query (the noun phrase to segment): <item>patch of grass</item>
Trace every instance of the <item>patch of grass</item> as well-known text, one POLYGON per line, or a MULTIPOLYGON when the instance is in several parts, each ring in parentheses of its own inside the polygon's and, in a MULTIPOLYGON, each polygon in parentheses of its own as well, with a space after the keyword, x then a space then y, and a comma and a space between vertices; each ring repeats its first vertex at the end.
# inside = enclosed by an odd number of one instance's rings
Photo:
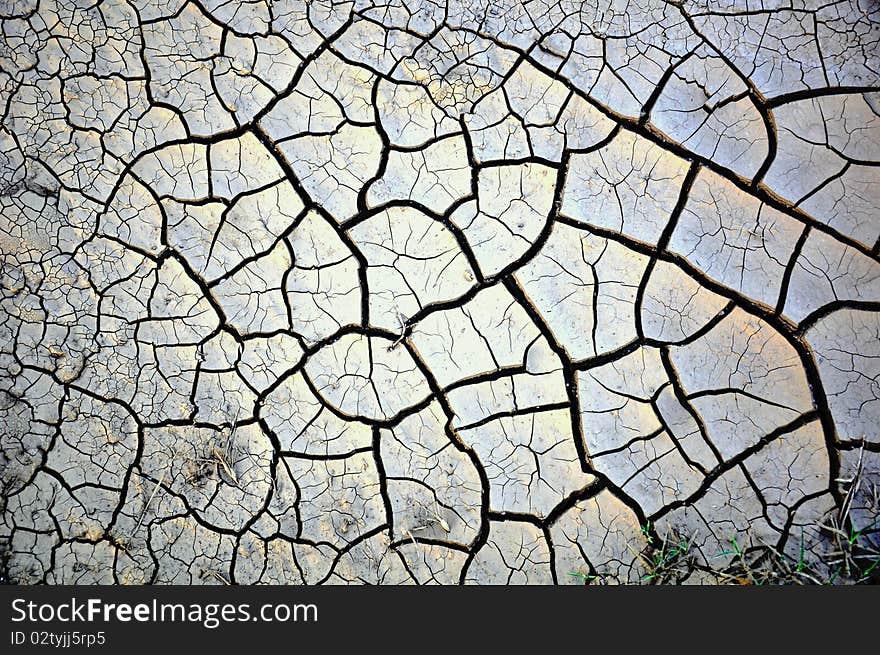
MULTIPOLYGON (((677 532, 661 537, 649 520, 639 528, 647 546, 639 553, 630 545, 630 550, 646 571, 638 582, 651 585, 680 584, 695 574, 698 583, 759 586, 772 585, 823 585, 880 583, 880 514, 872 521, 857 517, 865 524, 857 528, 853 522, 853 501, 862 492, 861 511, 880 509, 880 490, 876 484, 865 491, 861 452, 851 478, 835 481, 845 486, 844 497, 840 505, 817 524, 796 526, 789 536, 791 547, 782 552, 777 545, 754 539, 748 532, 729 535, 729 547, 714 555, 702 552, 696 535, 677 532), (719 562, 719 558, 729 558, 726 563, 719 562)), ((601 576, 573 571, 568 574, 586 583, 614 581, 601 576)))
POLYGON ((570 571, 572 572, 568 572, 568 576, 578 579, 583 584, 589 584, 600 577, 597 575, 575 571, 570 571))
POLYGON ((641 528, 648 545, 647 549, 638 555, 645 568, 646 572, 640 581, 647 584, 668 584, 678 582, 685 578, 693 569, 693 559, 690 555, 692 540, 680 534, 668 535, 658 541, 653 535, 650 522, 641 528))
MULTIPOLYGON (((852 526, 852 503, 862 484, 862 454, 860 453, 855 472, 850 479, 843 481, 848 487, 840 507, 828 517, 827 522, 813 527, 824 542, 824 549, 814 553, 807 551, 805 544, 805 528, 801 526, 797 558, 792 557, 767 544, 760 544, 757 548, 744 549, 735 537, 731 535, 731 549, 721 553, 716 557, 733 556, 735 560, 724 570, 717 573, 719 582, 726 584, 764 585, 769 584, 813 584, 817 585, 860 584, 880 578, 880 522, 880 517, 858 530, 852 526)), ((875 486, 871 506, 880 507, 878 492, 875 486)))
POLYGON ((833 571, 831 579, 828 583, 834 584, 838 579, 856 583, 864 583, 880 576, 880 544, 870 537, 877 532, 880 525, 880 517, 860 530, 855 530, 850 526, 847 530, 833 523, 821 526, 824 531, 831 535, 832 542, 835 546, 833 550, 826 555, 829 565, 833 571))
MULTIPOLYGON (((863 459, 864 447, 861 448, 853 477, 847 481, 849 485, 839 511, 819 528, 831 541, 832 549, 823 555, 823 559, 833 573, 828 583, 833 584, 839 580, 857 584, 877 579, 880 574, 880 517, 875 518, 872 522, 857 530, 853 526, 851 514, 853 500, 862 487, 863 459)), ((873 494, 869 505, 875 508, 880 507, 880 494, 876 485, 869 491, 873 494)))
POLYGON ((733 557, 732 561, 725 569, 713 572, 720 584, 759 586, 778 584, 805 584, 811 582, 816 583, 818 579, 814 577, 811 567, 807 564, 803 530, 796 560, 780 552, 773 546, 766 544, 760 544, 756 546, 748 546, 741 544, 735 534, 730 537, 731 548, 716 555, 712 558, 733 557))

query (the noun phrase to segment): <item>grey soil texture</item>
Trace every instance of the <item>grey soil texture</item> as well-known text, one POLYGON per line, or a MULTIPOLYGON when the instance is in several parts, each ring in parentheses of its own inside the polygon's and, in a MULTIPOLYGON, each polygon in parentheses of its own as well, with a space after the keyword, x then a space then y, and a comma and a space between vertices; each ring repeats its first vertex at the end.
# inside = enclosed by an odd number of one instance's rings
POLYGON ((855 582, 880 571, 880 6, 875 0, 530 0, 0 0, 0 579, 18 583, 552 584, 678 582, 855 582))

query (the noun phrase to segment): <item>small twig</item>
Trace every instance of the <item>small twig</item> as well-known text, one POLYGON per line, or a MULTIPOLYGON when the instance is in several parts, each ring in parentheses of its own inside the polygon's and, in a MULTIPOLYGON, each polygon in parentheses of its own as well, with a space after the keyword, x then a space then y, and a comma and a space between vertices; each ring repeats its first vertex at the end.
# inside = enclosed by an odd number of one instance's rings
POLYGON ((236 487, 240 487, 237 477, 225 458, 223 453, 215 447, 212 450, 215 459, 215 463, 221 465, 224 471, 236 487))
POLYGON ((216 579, 220 581, 225 585, 230 585, 230 581, 225 578, 218 572, 213 570, 205 570, 205 573, 216 579))
POLYGON ((401 332, 397 339, 389 346, 387 347, 387 351, 389 352, 395 349, 399 344, 403 342, 407 335, 407 331, 408 327, 407 321, 405 317, 402 313, 398 311, 396 315, 400 328, 401 332))
POLYGON ((157 482, 152 493, 149 498, 142 511, 141 515, 135 528, 132 535, 138 531, 142 523, 148 509, 153 499, 164 481, 167 471, 167 469, 162 472, 161 478, 157 482))

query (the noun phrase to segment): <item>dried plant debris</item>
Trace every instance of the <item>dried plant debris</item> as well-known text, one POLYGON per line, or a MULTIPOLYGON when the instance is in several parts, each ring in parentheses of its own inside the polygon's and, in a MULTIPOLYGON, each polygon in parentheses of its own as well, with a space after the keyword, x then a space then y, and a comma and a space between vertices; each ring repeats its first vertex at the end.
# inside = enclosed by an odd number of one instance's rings
POLYGON ((409 0, 5 0, 0 14, 0 578, 16 583, 382 583, 386 584, 849 583, 878 580, 880 555, 880 5, 872 1, 637 0, 633 3, 409 0))

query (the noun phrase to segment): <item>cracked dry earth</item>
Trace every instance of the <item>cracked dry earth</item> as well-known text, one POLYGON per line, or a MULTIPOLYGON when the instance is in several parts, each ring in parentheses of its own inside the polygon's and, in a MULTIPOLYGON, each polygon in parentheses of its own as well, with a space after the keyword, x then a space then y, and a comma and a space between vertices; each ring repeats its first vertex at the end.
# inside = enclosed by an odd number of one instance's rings
POLYGON ((2 248, 0 383, 3 578, 17 583, 556 583, 645 581, 656 545, 670 535, 689 539, 690 582, 707 582, 733 562, 730 544, 823 562, 831 538, 820 527, 845 510, 848 531, 876 529, 880 454, 880 7, 875 0, 731 0, 595 2, 204 0, 1 0, 0 244, 2 248))

